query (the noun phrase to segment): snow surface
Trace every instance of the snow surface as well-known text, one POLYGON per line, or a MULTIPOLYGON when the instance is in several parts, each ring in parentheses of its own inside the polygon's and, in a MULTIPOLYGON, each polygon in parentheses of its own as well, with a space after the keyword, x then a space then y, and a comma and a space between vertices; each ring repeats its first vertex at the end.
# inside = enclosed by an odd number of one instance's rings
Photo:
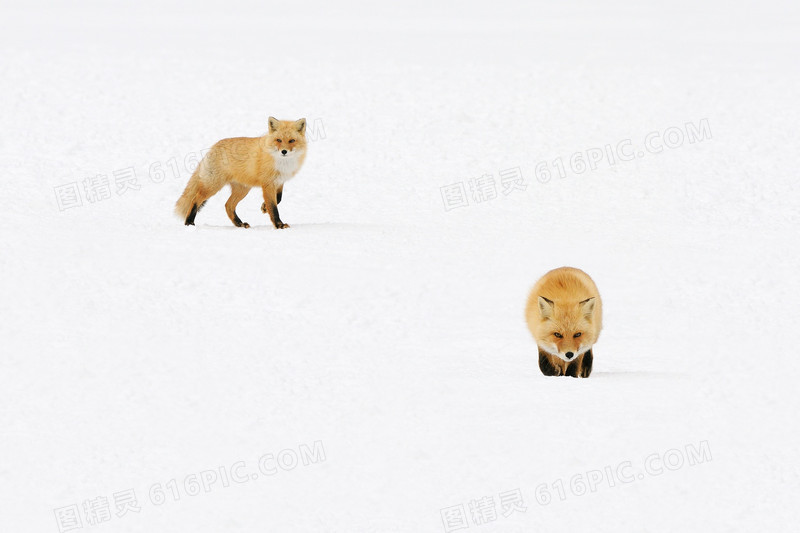
POLYGON ((85 532, 440 532, 453 530, 462 505, 470 532, 789 531, 798 524, 798 247, 798 9, 794 3, 492 2, 431 3, 412 0, 400 3, 256 2, 4 3, 0 23, 1 174, 0 532, 58 532, 74 504, 85 532), (223 137, 263 134, 269 114, 286 120, 306 116, 316 129, 304 168, 287 186, 279 212, 292 229, 273 231, 256 190, 237 209, 251 229, 235 229, 224 214, 224 192, 212 199, 188 229, 171 213, 198 153, 223 137), (594 278, 604 299, 605 329, 596 348, 591 379, 544 378, 522 316, 527 292, 541 273, 561 265, 581 267, 594 278), (281 452, 309 463, 225 487, 220 480, 190 497, 194 475, 245 461, 247 474, 258 474, 259 457, 281 452), (553 160, 628 140, 642 156, 559 178, 553 160), (447 210, 441 188, 479 178, 493 174, 498 197, 447 210), (641 150, 646 135, 707 121, 710 137, 653 154, 641 150), (109 197, 91 203, 81 185, 97 175, 109 177, 109 197), (499 172, 520 167, 527 188, 503 194, 499 172), (140 511, 116 516, 114 494, 134 489, 140 511), (58 190, 79 183, 82 206, 59 210, 58 190), (82 506, 100 505, 108 499, 111 519, 91 526, 82 506), (493 498, 497 519, 478 524, 470 506, 493 498), (525 506, 504 517, 499 495, 519 489, 525 506), (114 173, 134 167, 138 186, 118 195, 114 173), (651 454, 684 462, 658 474, 644 465, 651 454), (636 481, 611 484, 605 471, 627 464, 636 481), (152 503, 174 478, 180 500, 152 503), (594 470, 605 478, 584 496, 579 488, 594 470), (692 466, 687 446, 710 453, 692 466), (552 180, 537 181, 536 164, 548 166, 552 180), (553 501, 540 504, 543 483, 553 501))

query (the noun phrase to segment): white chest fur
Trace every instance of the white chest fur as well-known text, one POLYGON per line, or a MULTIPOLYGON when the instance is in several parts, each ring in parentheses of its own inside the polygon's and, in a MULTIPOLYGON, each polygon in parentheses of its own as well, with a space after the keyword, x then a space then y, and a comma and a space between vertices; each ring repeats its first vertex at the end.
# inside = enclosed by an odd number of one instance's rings
POLYGON ((275 169, 278 174, 277 181, 280 183, 284 183, 293 177, 299 169, 300 165, 300 154, 284 157, 280 155, 274 156, 274 161, 275 169))

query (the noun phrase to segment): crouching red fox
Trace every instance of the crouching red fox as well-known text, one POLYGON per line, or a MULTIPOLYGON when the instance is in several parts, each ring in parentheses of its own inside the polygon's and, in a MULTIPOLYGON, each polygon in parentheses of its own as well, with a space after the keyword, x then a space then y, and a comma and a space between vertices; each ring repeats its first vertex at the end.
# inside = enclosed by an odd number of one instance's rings
POLYGON ((602 303, 597 287, 589 275, 579 269, 568 267, 561 267, 545 274, 534 286, 529 296, 525 311, 527 324, 538 346, 540 369, 544 375, 553 376, 589 377, 592 369, 593 356, 592 349, 602 329, 602 303))

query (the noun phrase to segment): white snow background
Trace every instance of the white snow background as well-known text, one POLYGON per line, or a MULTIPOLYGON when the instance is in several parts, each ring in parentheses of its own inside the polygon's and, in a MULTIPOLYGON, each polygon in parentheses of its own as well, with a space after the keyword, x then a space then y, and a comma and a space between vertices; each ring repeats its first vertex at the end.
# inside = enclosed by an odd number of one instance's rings
POLYGON ((0 532, 450 532, 630 532, 789 531, 798 524, 798 172, 799 16, 795 2, 401 2, 4 2, 0 15, 0 312, 0 532), (254 190, 238 207, 249 229, 235 229, 224 214, 225 190, 211 200, 188 229, 171 212, 199 152, 223 137, 263 135, 269 114, 285 120, 307 117, 314 134, 304 168, 286 187, 280 213, 291 229, 274 231, 254 190), (541 274, 563 264, 579 267, 594 277, 604 300, 604 326, 590 379, 546 378, 522 315, 528 291, 541 274), (632 161, 601 159, 594 170, 572 171, 571 156, 631 140, 632 161), (702 131, 700 138, 664 147, 668 129, 702 131), (525 188, 505 192, 500 171, 521 170, 525 188), (467 206, 446 205, 441 192, 463 183, 467 206), (473 184, 491 174, 497 196, 473 196, 473 184), (133 167, 135 187, 119 193, 115 175, 133 167), (70 207, 58 193, 77 183, 81 205, 70 207), (249 481, 222 483, 239 460, 249 481), (116 508, 132 488, 138 512, 116 508), (504 510, 501 494, 522 496, 521 506, 504 510), (83 187, 106 176, 109 195, 83 187))

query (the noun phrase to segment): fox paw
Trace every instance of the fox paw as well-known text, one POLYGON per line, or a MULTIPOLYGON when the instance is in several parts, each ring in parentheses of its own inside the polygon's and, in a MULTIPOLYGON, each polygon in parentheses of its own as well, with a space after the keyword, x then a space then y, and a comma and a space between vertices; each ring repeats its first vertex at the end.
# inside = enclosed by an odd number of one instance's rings
POLYGON ((284 229, 289 228, 291 227, 287 224, 283 223, 277 223, 279 224, 275 225, 276 229, 284 229))

